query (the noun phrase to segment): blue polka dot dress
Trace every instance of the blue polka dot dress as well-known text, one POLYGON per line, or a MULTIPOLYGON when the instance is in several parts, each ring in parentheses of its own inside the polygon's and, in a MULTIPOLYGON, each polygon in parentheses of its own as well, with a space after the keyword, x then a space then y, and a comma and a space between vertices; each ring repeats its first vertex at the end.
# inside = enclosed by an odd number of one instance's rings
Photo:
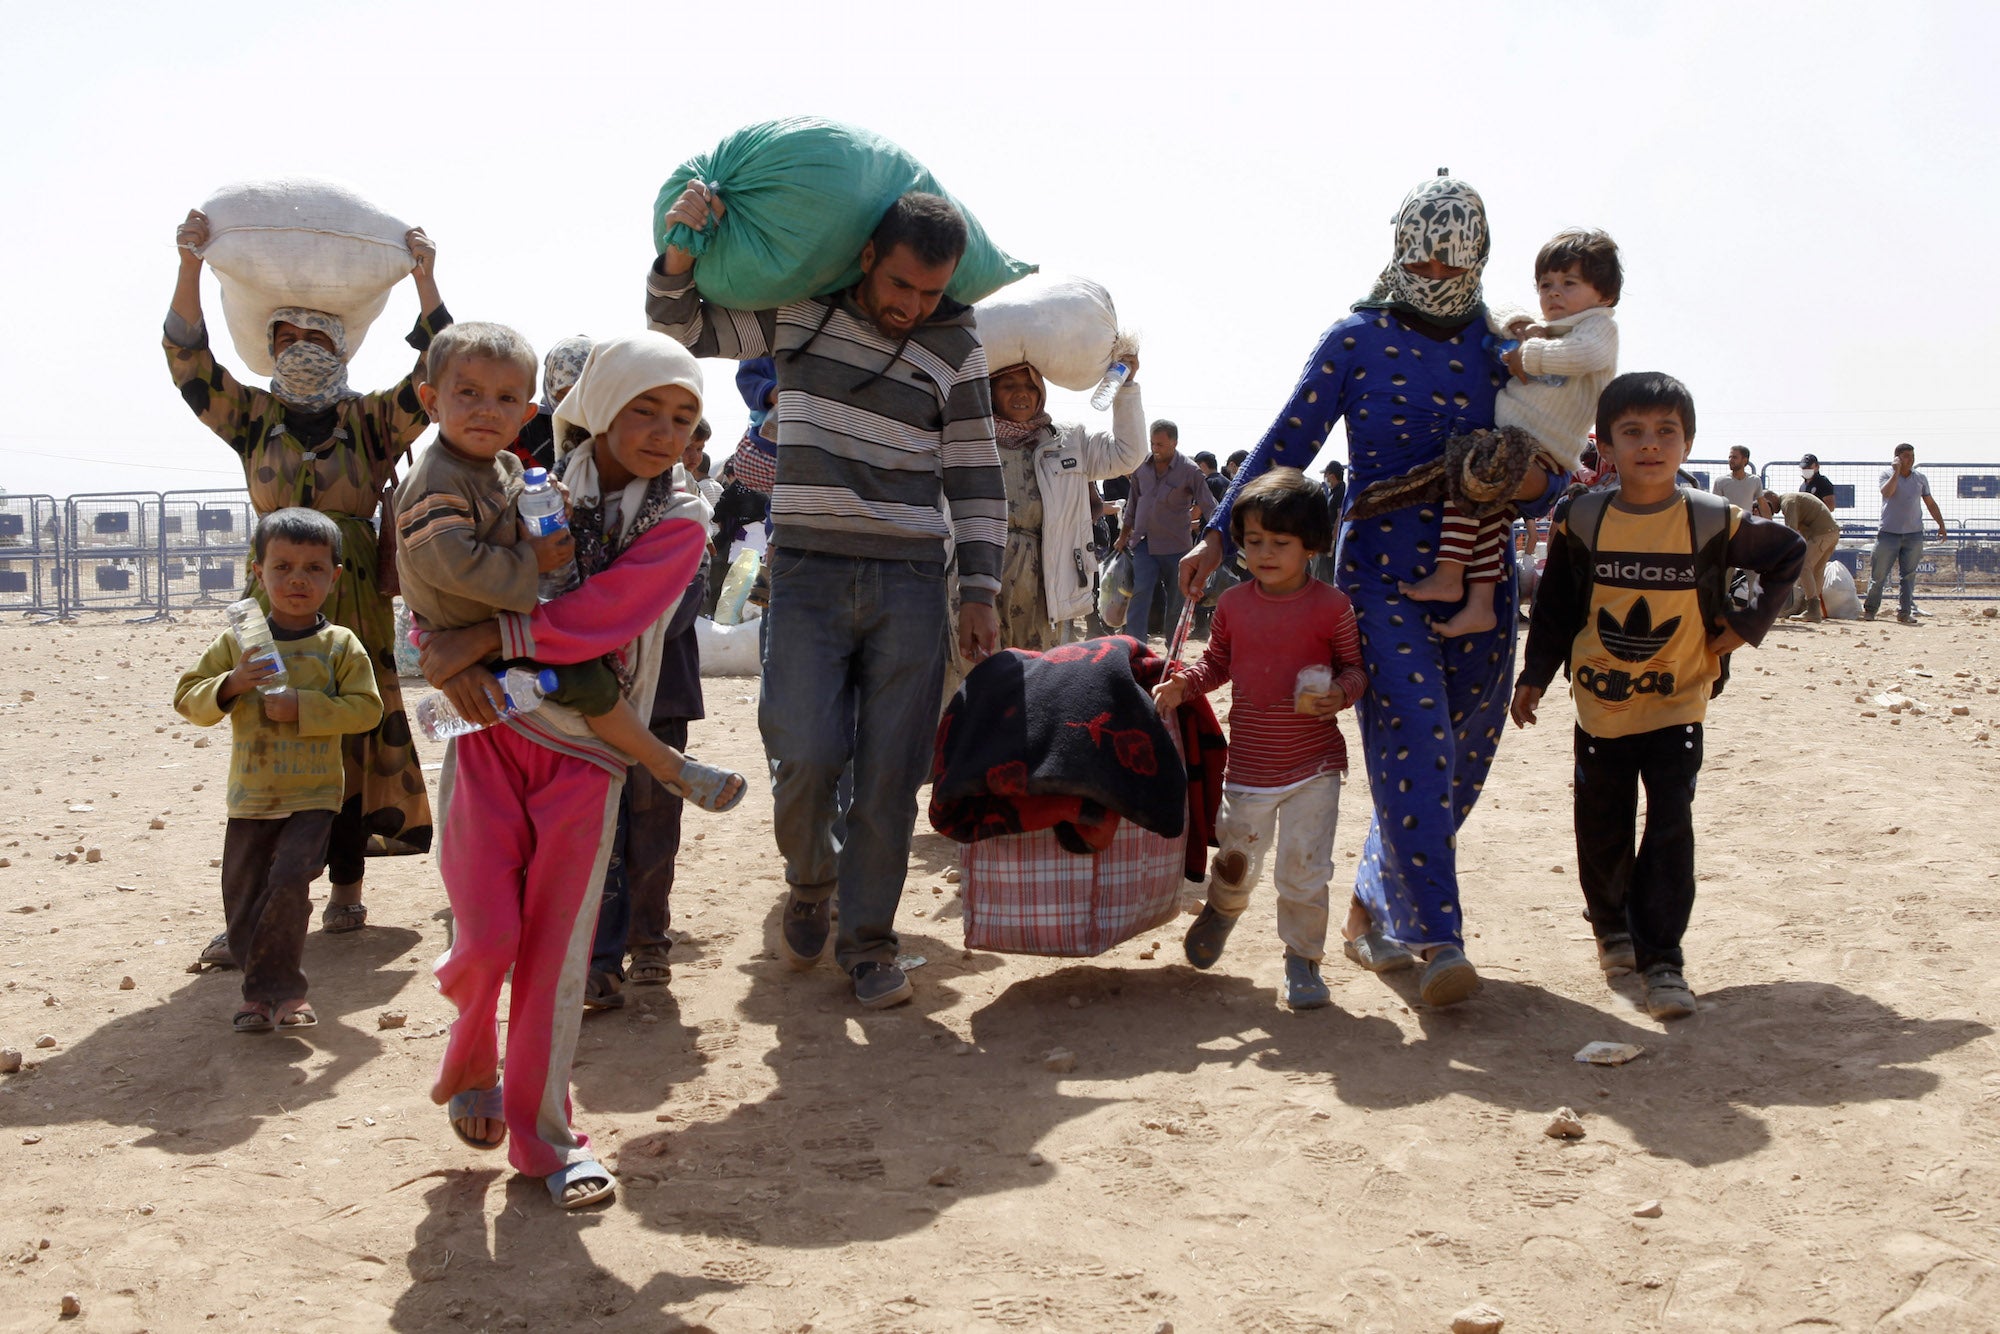
MULTIPOLYGON (((1429 628, 1455 610, 1451 604, 1412 602, 1397 593, 1397 582, 1420 579, 1434 568, 1442 518, 1438 506, 1418 506, 1343 525, 1337 555, 1340 585, 1353 601, 1370 689, 1355 708, 1373 801, 1373 818, 1357 871, 1355 892, 1378 928, 1411 948, 1462 943, 1462 913, 1456 864, 1456 833, 1478 800, 1501 735, 1513 673, 1518 591, 1510 542, 1496 596, 1497 627, 1485 633, 1444 640, 1429 628)), ((1366 308, 1333 325, 1305 369, 1289 405, 1240 470, 1237 488, 1271 466, 1308 467, 1338 419, 1347 422, 1349 496, 1438 457, 1450 436, 1491 427, 1505 369, 1481 349, 1484 315, 1445 340, 1415 330, 1393 311, 1366 308)), ((1554 487, 1542 500, 1524 505, 1524 513, 1545 509, 1558 494, 1554 487)), ((1226 509, 1217 510, 1216 523, 1227 533, 1226 509)))

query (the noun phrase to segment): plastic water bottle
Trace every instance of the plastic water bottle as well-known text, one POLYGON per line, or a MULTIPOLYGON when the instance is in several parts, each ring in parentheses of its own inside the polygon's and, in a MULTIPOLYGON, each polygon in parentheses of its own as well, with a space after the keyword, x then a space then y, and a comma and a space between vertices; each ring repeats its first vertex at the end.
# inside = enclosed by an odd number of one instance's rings
POLYGON ((1130 365, 1122 359, 1112 363, 1092 395, 1090 405, 1093 410, 1102 411, 1110 408, 1117 394, 1131 375, 1130 365))
MULTIPOLYGON (((539 538, 549 536, 567 528, 563 497, 545 469, 528 467, 523 474, 524 487, 518 502, 518 511, 524 526, 531 536, 539 538)), ((539 575, 538 596, 542 602, 553 600, 577 586, 577 572, 573 559, 564 565, 539 575)))
POLYGON ((268 660, 275 666, 275 674, 258 685, 259 692, 268 695, 279 695, 289 688, 288 674, 271 633, 266 613, 255 600, 246 598, 230 605, 225 612, 243 660, 268 660))
POLYGON ((761 559, 757 551, 747 546, 738 551, 732 560, 722 584, 714 618, 717 625, 735 625, 741 623, 743 610, 760 569, 761 559))
MULTIPOLYGON (((493 673, 502 686, 505 698, 499 715, 504 719, 534 711, 557 686, 556 673, 550 669, 531 670, 517 667, 493 673)), ((440 741, 482 730, 482 725, 465 718, 443 692, 436 692, 418 702, 415 712, 420 731, 430 741, 440 741)))

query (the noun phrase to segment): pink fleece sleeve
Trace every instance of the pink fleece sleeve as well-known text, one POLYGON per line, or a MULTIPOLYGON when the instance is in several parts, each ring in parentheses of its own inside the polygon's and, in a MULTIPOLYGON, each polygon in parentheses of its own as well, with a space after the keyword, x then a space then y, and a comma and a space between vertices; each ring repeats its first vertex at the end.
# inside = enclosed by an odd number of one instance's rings
POLYGON ((678 518, 664 522, 644 534, 604 570, 590 577, 580 588, 527 614, 501 612, 496 618, 500 628, 503 656, 559 665, 588 661, 626 646, 663 615, 689 585, 706 551, 706 535, 701 523, 678 518))

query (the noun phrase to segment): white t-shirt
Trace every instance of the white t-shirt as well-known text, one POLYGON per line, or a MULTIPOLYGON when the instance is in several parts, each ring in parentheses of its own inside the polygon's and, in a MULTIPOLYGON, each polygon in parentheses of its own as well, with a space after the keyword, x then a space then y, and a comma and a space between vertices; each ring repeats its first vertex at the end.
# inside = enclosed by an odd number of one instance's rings
POLYGON ((1755 473, 1747 473, 1739 480, 1725 471, 1712 485, 1712 492, 1722 496, 1746 512, 1752 511, 1756 501, 1764 489, 1761 479, 1755 473))

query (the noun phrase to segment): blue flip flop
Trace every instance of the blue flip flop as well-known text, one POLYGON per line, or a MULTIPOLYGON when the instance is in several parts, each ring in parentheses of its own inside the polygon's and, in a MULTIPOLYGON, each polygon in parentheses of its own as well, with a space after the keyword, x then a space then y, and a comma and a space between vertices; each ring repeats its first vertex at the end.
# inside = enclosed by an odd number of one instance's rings
POLYGON ((503 1099, 501 1086, 497 1083, 489 1089, 468 1089, 452 1096, 447 1105, 451 1128, 455 1136, 470 1147, 481 1150, 492 1150, 501 1147, 505 1140, 503 1099), (499 1137, 489 1141, 472 1137, 461 1128, 460 1121, 472 1119, 484 1119, 502 1122, 503 1128, 499 1137))
POLYGON ((554 1203, 567 1211, 598 1203, 612 1196, 616 1188, 615 1178, 599 1163, 591 1159, 585 1159, 568 1165, 544 1179, 554 1203), (572 1184, 598 1182, 596 1188, 576 1197, 566 1197, 565 1193, 572 1184))

